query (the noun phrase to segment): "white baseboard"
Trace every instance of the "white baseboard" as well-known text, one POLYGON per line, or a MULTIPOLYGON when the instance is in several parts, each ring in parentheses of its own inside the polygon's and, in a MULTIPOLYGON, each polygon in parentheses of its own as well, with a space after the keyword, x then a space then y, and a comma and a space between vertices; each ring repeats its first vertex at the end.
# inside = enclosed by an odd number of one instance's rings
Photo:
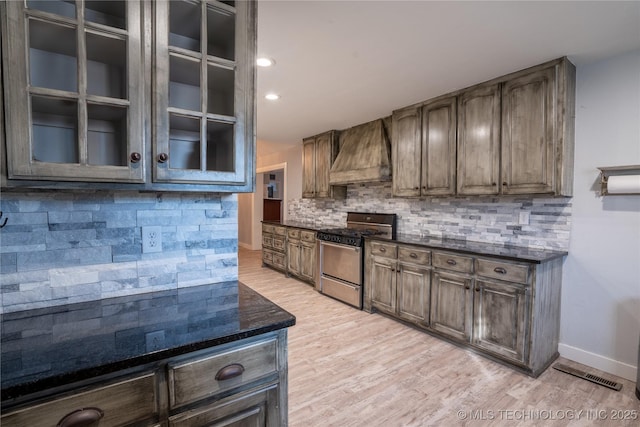
POLYGON ((618 361, 575 347, 564 344, 559 344, 558 348, 561 356, 574 361, 600 370, 626 379, 635 382, 637 378, 636 376, 638 367, 618 361))

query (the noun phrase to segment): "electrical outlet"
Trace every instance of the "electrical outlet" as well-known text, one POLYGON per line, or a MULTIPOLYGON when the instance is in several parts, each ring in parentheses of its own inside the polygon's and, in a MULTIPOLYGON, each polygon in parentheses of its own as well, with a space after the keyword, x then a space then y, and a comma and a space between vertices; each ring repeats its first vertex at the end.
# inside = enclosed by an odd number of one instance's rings
POLYGON ((519 213, 519 225, 529 225, 530 223, 530 212, 526 211, 522 211, 520 212, 519 213))
POLYGON ((142 247, 143 253, 162 252, 162 228, 159 226, 148 226, 146 227, 142 227, 142 247))
POLYGON ((159 331, 152 332, 145 334, 146 344, 146 351, 151 352, 160 350, 164 348, 165 340, 165 333, 163 329, 159 331))

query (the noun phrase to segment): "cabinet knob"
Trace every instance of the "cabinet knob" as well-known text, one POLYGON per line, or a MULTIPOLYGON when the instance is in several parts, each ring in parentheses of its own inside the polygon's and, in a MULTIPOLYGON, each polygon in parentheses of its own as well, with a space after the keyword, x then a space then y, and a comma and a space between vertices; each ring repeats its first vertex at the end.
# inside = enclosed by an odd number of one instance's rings
POLYGON ((479 292, 480 290, 479 286, 478 288, 477 286, 475 289, 476 292, 479 292))
POLYGON ((136 152, 132 152, 130 155, 130 159, 131 163, 138 163, 141 159, 142 157, 140 153, 136 152))
POLYGON ((418 190, 421 188, 419 187, 414 187, 414 190, 418 190))
POLYGON ((379 250, 381 251, 379 252, 385 253, 386 251, 387 250, 383 247, 382 246, 379 250))
POLYGON ((160 153, 159 155, 158 153, 157 159, 159 163, 163 163, 167 162, 168 158, 169 158, 168 154, 164 153, 160 153))
POLYGON ((502 185, 504 186, 508 186, 508 183, 507 182, 503 182, 502 185))
POLYGON ((410 257, 414 259, 418 258, 417 257, 417 254, 413 253, 410 253, 410 257))
POLYGON ((497 183, 493 182, 492 185, 493 186, 497 186, 497 183))
POLYGON ((468 290, 470 289, 470 286, 469 285, 465 285, 465 289, 468 290))
POLYGON ((98 408, 92 408, 90 407, 76 410, 66 415, 58 422, 57 427, 88 427, 97 426, 99 421, 104 415, 103 411, 98 408))
POLYGON ((222 368, 216 373, 215 378, 218 381, 222 381, 234 378, 241 375, 245 369, 242 365, 238 363, 234 363, 226 366, 222 368))
POLYGON ((456 261, 452 259, 449 259, 445 262, 449 265, 456 265, 457 263, 456 261))
POLYGON ((501 267, 496 267, 495 269, 494 267, 494 272, 501 274, 505 274, 507 273, 506 269, 505 269, 501 267))

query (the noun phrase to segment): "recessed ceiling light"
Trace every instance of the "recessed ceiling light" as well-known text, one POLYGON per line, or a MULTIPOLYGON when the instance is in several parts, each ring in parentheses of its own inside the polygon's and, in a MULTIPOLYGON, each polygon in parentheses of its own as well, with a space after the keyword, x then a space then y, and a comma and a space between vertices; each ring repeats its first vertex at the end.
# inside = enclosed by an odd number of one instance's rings
POLYGON ((265 95, 265 98, 269 100, 277 100, 281 97, 277 94, 273 93, 269 93, 265 95))
POLYGON ((275 65, 275 61, 273 59, 265 57, 259 57, 256 62, 258 66, 265 67, 269 67, 275 65))

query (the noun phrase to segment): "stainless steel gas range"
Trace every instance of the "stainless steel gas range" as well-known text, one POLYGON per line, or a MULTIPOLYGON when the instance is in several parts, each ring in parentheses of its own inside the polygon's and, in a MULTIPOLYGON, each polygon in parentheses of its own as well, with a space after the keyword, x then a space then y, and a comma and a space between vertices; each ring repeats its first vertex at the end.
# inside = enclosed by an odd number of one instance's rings
POLYGON ((362 288, 364 281, 364 237, 372 235, 380 235, 387 238, 396 238, 396 214, 365 213, 349 212, 347 216, 347 228, 321 229, 317 234, 319 248, 318 252, 318 273, 316 277, 316 289, 324 294, 361 309, 363 296, 362 288))

